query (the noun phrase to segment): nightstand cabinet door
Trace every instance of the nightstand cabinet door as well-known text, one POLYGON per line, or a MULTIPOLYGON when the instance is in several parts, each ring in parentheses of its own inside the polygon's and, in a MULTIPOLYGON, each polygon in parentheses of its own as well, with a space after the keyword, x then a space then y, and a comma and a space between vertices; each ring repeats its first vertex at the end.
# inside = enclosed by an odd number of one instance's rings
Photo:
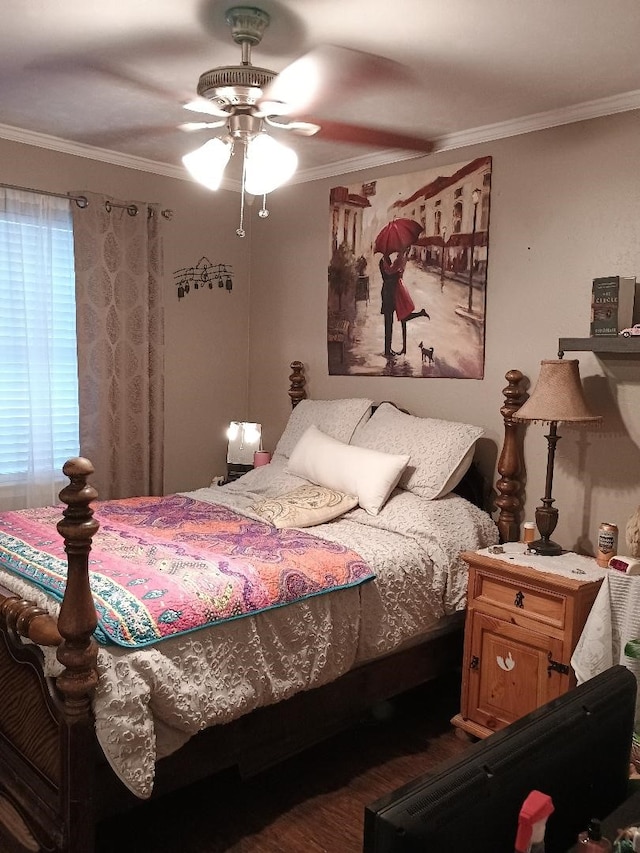
POLYGON ((560 659, 563 652, 562 641, 476 611, 472 614, 469 626, 471 641, 467 678, 468 687, 467 698, 468 708, 473 710, 473 720, 493 731, 505 726, 563 692, 562 680, 568 685, 568 675, 549 669, 549 659, 560 659))

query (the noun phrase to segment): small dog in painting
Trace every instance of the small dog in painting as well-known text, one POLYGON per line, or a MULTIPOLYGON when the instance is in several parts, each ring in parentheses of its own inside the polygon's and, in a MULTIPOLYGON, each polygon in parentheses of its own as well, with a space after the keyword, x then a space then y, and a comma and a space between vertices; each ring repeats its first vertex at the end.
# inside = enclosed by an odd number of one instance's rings
POLYGON ((422 360, 423 363, 427 362, 431 365, 434 361, 434 347, 424 347, 422 340, 418 345, 421 352, 422 360))

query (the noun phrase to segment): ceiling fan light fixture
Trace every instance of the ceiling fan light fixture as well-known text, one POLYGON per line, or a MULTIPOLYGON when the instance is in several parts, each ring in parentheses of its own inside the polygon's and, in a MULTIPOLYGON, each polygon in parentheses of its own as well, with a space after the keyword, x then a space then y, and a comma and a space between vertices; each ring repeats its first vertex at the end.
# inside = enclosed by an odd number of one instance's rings
POLYGON ((215 138, 207 141, 204 145, 182 157, 183 164, 195 180, 211 190, 217 190, 221 183, 225 168, 231 156, 233 149, 233 143, 229 140, 225 141, 219 138, 215 138))
POLYGON ((256 195, 265 195, 280 186, 292 177, 296 170, 298 163, 297 154, 291 149, 274 139, 266 133, 260 133, 247 143, 246 154, 244 187, 249 194, 256 195))

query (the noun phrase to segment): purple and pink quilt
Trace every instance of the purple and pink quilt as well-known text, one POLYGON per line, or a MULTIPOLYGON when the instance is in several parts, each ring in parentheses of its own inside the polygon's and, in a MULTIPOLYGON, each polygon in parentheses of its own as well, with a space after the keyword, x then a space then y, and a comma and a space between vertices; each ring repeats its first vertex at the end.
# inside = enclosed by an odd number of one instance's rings
MULTIPOLYGON (((224 506, 198 501, 180 494, 163 497, 147 497, 95 503, 95 515, 100 524, 90 555, 90 582, 98 615, 97 641, 104 644, 112 643, 131 648, 146 646, 163 639, 221 622, 250 615, 309 597, 360 584, 375 576, 356 552, 296 529, 277 529, 268 523, 255 521, 224 506)), ((61 516, 60 506, 0 513, 0 565, 62 600, 66 581, 67 563, 63 542, 55 527, 61 516)))

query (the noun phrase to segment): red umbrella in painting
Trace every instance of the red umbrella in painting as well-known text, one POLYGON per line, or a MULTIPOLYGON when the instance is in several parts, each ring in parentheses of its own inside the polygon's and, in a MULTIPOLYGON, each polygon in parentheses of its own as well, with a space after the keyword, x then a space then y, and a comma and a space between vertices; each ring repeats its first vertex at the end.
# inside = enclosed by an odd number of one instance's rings
POLYGON ((407 218, 399 218, 388 222, 381 230, 375 238, 374 247, 374 253, 380 252, 384 255, 389 255, 395 252, 402 252, 414 243, 423 230, 423 226, 414 220, 407 218))

